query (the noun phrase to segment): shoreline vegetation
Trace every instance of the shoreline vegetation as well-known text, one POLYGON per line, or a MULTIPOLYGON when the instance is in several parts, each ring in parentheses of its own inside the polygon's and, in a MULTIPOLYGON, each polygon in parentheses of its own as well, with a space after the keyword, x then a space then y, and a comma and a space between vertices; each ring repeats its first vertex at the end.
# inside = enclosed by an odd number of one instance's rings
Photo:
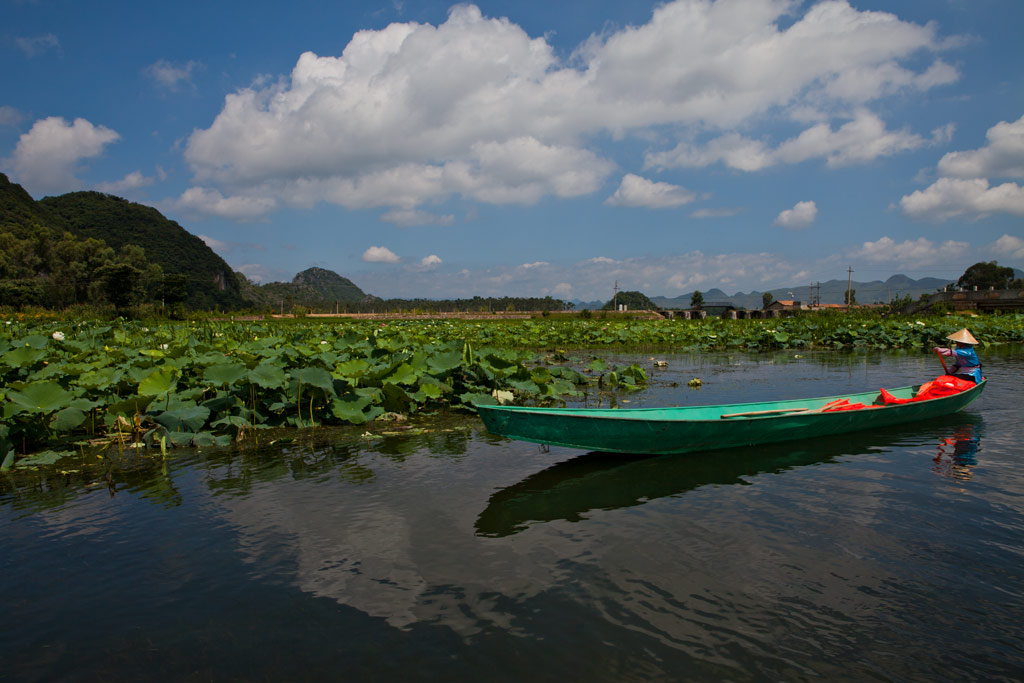
POLYGON ((166 458, 173 447, 225 446, 240 442, 258 443, 263 430, 310 430, 327 426, 360 425, 390 429, 412 417, 472 414, 472 403, 560 404, 588 396, 615 398, 646 388, 648 367, 614 364, 595 355, 604 352, 764 352, 781 350, 928 350, 960 327, 969 327, 983 345, 1024 342, 1024 314, 892 316, 866 310, 753 320, 657 320, 576 315, 506 318, 486 314, 478 318, 278 318, 253 320, 197 318, 187 321, 79 320, 52 313, 0 314, 0 470, 10 474, 56 464, 83 467, 131 454, 166 458))

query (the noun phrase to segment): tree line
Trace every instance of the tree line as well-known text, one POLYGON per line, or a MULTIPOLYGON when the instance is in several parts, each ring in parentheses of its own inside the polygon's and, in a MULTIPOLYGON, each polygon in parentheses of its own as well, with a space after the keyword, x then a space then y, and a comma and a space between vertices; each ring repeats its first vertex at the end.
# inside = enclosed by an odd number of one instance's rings
POLYGON ((19 237, 12 232, 0 231, 0 304, 18 308, 30 306, 63 309, 78 305, 111 306, 119 310, 146 303, 176 304, 187 297, 188 276, 180 274, 165 274, 160 265, 147 261, 144 248, 129 243, 116 250, 98 239, 90 238, 85 239, 66 233, 55 237, 49 230, 41 229, 29 237, 19 237))

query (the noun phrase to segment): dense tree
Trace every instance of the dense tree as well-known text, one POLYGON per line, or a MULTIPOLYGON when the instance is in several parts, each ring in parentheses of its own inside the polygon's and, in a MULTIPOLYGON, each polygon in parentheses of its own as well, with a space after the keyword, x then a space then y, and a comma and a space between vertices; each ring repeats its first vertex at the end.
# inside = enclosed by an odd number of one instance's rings
POLYGON ((765 292, 762 296, 762 307, 765 311, 770 306, 774 299, 773 295, 769 292, 765 292))
POLYGON ((1014 269, 1010 267, 1000 267, 996 261, 989 262, 979 262, 969 267, 957 281, 958 285, 969 289, 976 287, 980 290, 992 288, 999 289, 1007 289, 1014 285, 1014 269))
POLYGON ((856 304, 856 289, 850 289, 844 293, 844 302, 847 306, 851 306, 856 304))
POLYGON ((107 301, 120 311, 124 310, 139 300, 142 290, 141 278, 143 271, 130 263, 124 262, 113 262, 100 267, 96 273, 97 280, 107 301))
POLYGON ((182 302, 187 298, 188 292, 187 288, 188 280, 187 275, 179 273, 171 273, 169 274, 164 274, 161 285, 161 301, 167 305, 173 305, 182 302))
POLYGON ((697 290, 692 293, 690 304, 690 308, 698 310, 702 308, 704 304, 704 299, 701 291, 697 290))

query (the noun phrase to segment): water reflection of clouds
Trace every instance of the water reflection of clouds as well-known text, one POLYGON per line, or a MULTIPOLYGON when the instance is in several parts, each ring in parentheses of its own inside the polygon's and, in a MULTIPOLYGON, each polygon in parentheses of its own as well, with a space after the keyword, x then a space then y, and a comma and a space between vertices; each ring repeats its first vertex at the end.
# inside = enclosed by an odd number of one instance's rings
MULTIPOLYGON (((288 581, 314 596, 329 598, 404 629, 418 623, 442 625, 467 638, 493 628, 515 632, 523 626, 521 605, 558 596, 598 608, 614 596, 617 607, 604 618, 678 644, 724 617, 730 599, 716 593, 736 591, 735 577, 773 602, 784 598, 774 584, 782 555, 792 552, 792 538, 777 539, 787 526, 806 525, 807 516, 832 519, 833 491, 812 489, 802 495, 799 509, 771 494, 773 476, 794 469, 807 473, 858 447, 848 439, 816 440, 815 448, 780 445, 731 454, 650 459, 578 458, 548 468, 543 465, 572 451, 543 454, 533 444, 469 442, 466 458, 476 466, 454 467, 453 462, 421 450, 397 459, 376 452, 359 455, 358 464, 374 471, 373 486, 355 485, 338 469, 335 476, 298 480, 287 478, 261 483, 244 495, 215 497, 223 515, 238 533, 240 549, 258 577, 288 581), (749 522, 737 529, 734 517, 710 515, 727 498, 749 514, 749 522), (539 465, 522 480, 531 461, 539 465)), ((885 500, 885 483, 876 471, 843 481, 846 496, 855 494, 863 504, 845 514, 842 528, 823 522, 816 543, 887 545, 870 527, 875 506, 885 500)), ((816 549, 807 549, 808 558, 793 558, 793 566, 817 567, 816 549)), ((861 582, 843 591, 844 601, 856 601, 861 582)), ((836 560, 830 571, 846 567, 848 558, 836 560)))

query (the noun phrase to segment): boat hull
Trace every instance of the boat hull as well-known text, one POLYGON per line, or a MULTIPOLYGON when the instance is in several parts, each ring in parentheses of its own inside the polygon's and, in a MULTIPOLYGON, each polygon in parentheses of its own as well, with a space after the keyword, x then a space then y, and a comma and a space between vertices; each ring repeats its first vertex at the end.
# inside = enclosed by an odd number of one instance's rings
MULTIPOLYGON (((986 381, 974 387, 953 395, 922 401, 890 405, 872 405, 878 398, 878 392, 785 401, 671 408, 605 409, 542 408, 515 406, 475 406, 486 428, 494 434, 525 441, 596 451, 644 454, 677 454, 809 438, 884 427, 938 417, 956 412, 980 396, 986 381), (832 412, 810 412, 840 398, 872 407, 832 412)), ((898 398, 911 398, 918 387, 902 387, 888 392, 898 398)))

